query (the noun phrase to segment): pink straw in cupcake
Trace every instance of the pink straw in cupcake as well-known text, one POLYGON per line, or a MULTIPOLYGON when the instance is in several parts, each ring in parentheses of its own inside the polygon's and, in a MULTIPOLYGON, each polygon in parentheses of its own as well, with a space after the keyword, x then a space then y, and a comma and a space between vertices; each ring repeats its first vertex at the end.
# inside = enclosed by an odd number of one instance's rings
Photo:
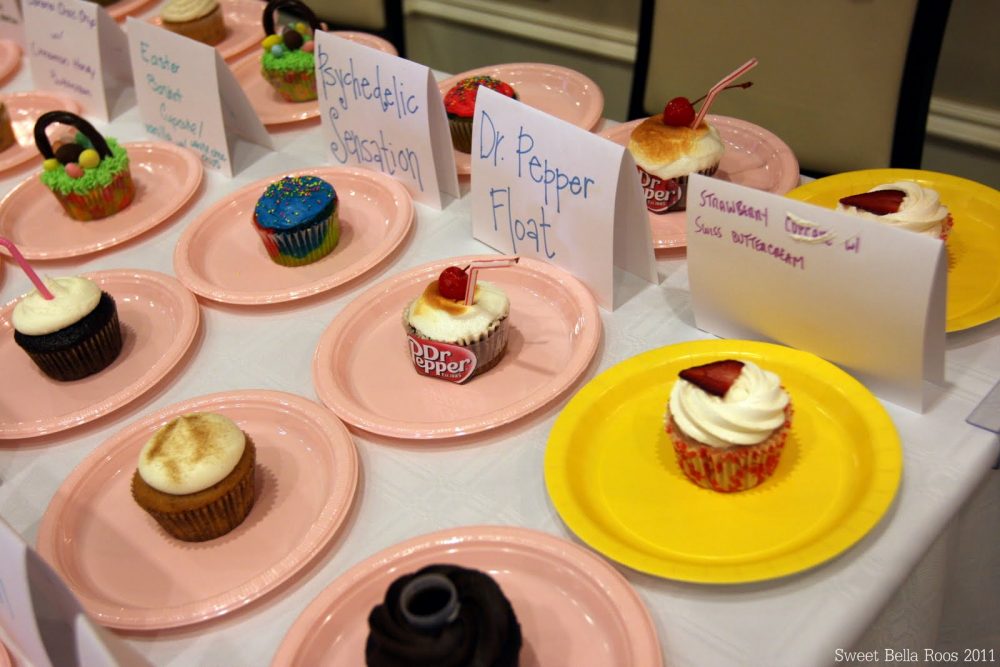
POLYGON ((519 262, 519 256, 513 256, 511 257, 501 257, 493 259, 484 259, 471 261, 468 268, 469 276, 467 284, 464 302, 465 305, 472 305, 474 297, 478 271, 481 269, 494 268, 500 268, 512 266, 519 262))
POLYGON ((54 297, 27 261, 16 247, 13 242, 5 237, 0 237, 0 246, 7 248, 15 260, 31 281, 35 286, 39 293, 47 300, 52 300, 54 297))
POLYGON ((721 80, 714 86, 710 90, 691 128, 697 128, 703 120, 716 96, 731 83, 741 76, 755 67, 758 63, 757 58, 752 58, 721 80))

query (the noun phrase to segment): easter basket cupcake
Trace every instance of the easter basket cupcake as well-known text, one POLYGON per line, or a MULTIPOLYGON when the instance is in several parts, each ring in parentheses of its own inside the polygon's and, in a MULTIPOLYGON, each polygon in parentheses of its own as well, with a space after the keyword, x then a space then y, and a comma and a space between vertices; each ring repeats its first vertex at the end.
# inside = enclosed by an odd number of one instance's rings
POLYGON ((265 7, 262 20, 266 36, 262 43, 261 74, 282 98, 291 102, 303 102, 317 99, 315 74, 313 33, 322 26, 310 8, 298 0, 270 0, 265 7), (275 26, 274 13, 282 9, 305 20, 279 29, 275 26))
POLYGON ((88 221, 108 217, 127 207, 134 200, 135 188, 130 172, 127 152, 115 139, 103 137, 90 123, 75 114, 65 111, 51 111, 40 116, 34 127, 34 137, 37 148, 45 159, 41 176, 42 183, 51 190, 69 216, 77 220, 88 221), (54 150, 45 129, 53 123, 61 123, 77 128, 78 132, 74 141, 61 144, 54 150))

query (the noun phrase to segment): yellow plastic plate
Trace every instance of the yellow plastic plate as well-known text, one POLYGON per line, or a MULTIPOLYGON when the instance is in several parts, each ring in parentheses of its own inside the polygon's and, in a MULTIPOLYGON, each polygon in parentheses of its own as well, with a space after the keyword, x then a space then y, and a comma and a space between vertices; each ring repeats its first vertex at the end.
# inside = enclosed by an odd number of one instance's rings
POLYGON ((552 428, 544 461, 547 490, 564 523, 582 540, 607 557, 640 571, 670 579, 709 583, 739 583, 775 578, 811 568, 850 548, 880 520, 896 494, 902 471, 901 443, 894 426, 881 405, 863 385, 833 365, 809 353, 767 343, 733 340, 712 340, 683 343, 649 351, 618 364, 588 383, 567 405, 552 428), (697 487, 681 473, 664 429, 664 412, 671 387, 681 369, 725 358, 748 359, 780 375, 794 406, 792 426, 779 466, 772 477, 750 491, 725 494, 697 487))
POLYGON ((947 245, 949 267, 946 312, 946 331, 959 331, 1000 318, 1000 192, 982 184, 955 176, 920 170, 892 169, 876 169, 843 173, 823 178, 799 187, 787 193, 787 197, 834 209, 841 197, 869 190, 876 185, 909 179, 939 192, 942 202, 951 212, 954 223, 947 245))

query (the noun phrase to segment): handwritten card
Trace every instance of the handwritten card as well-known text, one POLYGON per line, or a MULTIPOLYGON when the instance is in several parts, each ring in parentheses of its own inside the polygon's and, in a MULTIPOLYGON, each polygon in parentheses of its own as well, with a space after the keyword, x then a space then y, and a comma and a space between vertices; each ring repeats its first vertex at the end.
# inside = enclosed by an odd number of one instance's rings
POLYGON ((636 167, 626 148, 481 86, 478 92, 473 125, 472 154, 472 192, 473 236, 502 252, 532 257, 558 265, 577 277, 592 290, 601 306, 614 309, 614 270, 616 266, 652 283, 657 281, 650 229, 636 167))
POLYGON ((440 94, 429 68, 318 30, 315 39, 317 89, 323 128, 328 138, 328 155, 333 164, 359 166, 384 173, 403 183, 417 202, 442 209, 442 193, 458 198, 459 190, 448 124, 440 94))
POLYGON ((192 150, 199 155, 205 167, 233 176, 234 158, 240 139, 267 148, 273 148, 270 137, 229 69, 214 48, 131 17, 127 21, 131 60, 140 115, 148 133, 155 137, 192 150))
POLYGON ((872 221, 696 174, 689 181, 687 212, 688 271, 697 327, 723 337, 767 339, 812 352, 849 370, 880 396, 915 411, 922 411, 924 382, 944 383, 946 258, 942 241, 872 221))
POLYGON ((26 51, 34 83, 39 88, 57 91, 78 100, 87 114, 95 115, 106 121, 110 119, 113 108, 131 104, 131 97, 123 97, 131 85, 131 71, 127 55, 128 49, 126 37, 117 24, 98 4, 81 0, 25 0, 23 4, 26 51))
POLYGON ((24 33, 20 3, 15 0, 0 0, 0 39, 10 40, 19 44, 24 44, 24 33))

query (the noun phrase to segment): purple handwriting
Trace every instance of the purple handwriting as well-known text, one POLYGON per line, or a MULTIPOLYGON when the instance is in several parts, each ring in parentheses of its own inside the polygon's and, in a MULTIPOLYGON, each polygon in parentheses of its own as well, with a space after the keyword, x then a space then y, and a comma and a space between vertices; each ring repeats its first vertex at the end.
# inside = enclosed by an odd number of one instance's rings
POLYGON ((701 234, 717 238, 722 238, 723 236, 721 228, 719 225, 710 226, 706 225, 701 222, 701 216, 698 216, 695 221, 695 231, 697 234, 701 234))
POLYGON ((710 208, 729 214, 751 219, 759 222, 763 222, 765 227, 768 225, 768 209, 760 209, 746 204, 741 200, 728 200, 721 198, 712 191, 703 190, 700 194, 700 202, 702 206, 710 208))
POLYGON ((758 252, 772 257, 780 261, 793 268, 805 269, 805 257, 801 255, 794 255, 784 248, 778 245, 766 241, 751 233, 744 233, 731 231, 731 239, 733 243, 749 248, 758 252))

